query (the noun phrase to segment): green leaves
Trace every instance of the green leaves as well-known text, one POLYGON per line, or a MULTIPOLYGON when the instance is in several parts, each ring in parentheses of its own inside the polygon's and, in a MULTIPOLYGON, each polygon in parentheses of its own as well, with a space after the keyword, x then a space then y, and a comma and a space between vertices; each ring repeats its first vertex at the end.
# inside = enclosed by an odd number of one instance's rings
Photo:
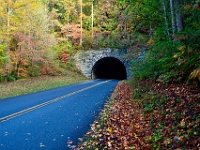
MULTIPOLYGON (((9 56, 6 55, 6 45, 4 44, 0 44, 0 67, 3 68, 4 68, 4 66, 6 62, 6 61, 9 56)), ((0 75, 2 71, 0 68, 0 75)))
MULTIPOLYGON (((151 39, 147 41, 146 45, 143 44, 142 47, 147 46, 147 51, 146 56, 144 60, 134 60, 132 66, 132 70, 134 77, 142 79, 149 78, 158 79, 162 78, 166 83, 175 82, 186 82, 189 78, 198 76, 195 70, 199 68, 197 65, 199 62, 199 50, 200 46, 197 40, 200 36, 199 27, 199 21, 198 17, 200 12, 197 5, 187 2, 180 4, 180 8, 185 12, 183 14, 182 10, 179 15, 185 15, 184 19, 185 28, 180 31, 181 32, 172 33, 172 27, 170 27, 174 16, 178 22, 180 18, 176 18, 170 9, 174 9, 175 6, 173 5, 169 8, 169 1, 149 1, 143 0, 139 1, 133 1, 130 5, 134 3, 135 5, 127 8, 129 15, 133 15, 132 23, 134 27, 136 36, 139 32, 144 36, 146 32, 146 38, 151 39), (163 11, 162 2, 165 2, 165 11, 163 11), (132 7, 132 12, 128 10, 132 7), (146 30, 144 33, 144 28, 146 30)), ((142 39, 138 37, 134 37, 135 43, 145 43, 145 38, 142 39)), ((175 8, 177 13, 179 8, 175 8)), ((181 23, 179 21, 179 26, 181 23)))
POLYGON ((96 150, 105 149, 171 149, 180 149, 180 147, 186 149, 198 149, 198 144, 200 133, 200 110, 199 108, 200 100, 199 90, 194 90, 183 85, 175 84, 166 85, 161 83, 156 83, 151 80, 141 80, 133 79, 129 80, 129 84, 122 82, 118 84, 112 97, 107 103, 99 118, 91 125, 91 129, 85 136, 77 149, 92 149, 96 150), (141 92, 140 96, 137 95, 141 92))

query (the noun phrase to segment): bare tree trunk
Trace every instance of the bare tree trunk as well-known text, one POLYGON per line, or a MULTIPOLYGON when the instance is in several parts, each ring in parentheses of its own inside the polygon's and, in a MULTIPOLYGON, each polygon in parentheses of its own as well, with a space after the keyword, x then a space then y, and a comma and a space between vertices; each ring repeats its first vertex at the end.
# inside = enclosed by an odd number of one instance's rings
POLYGON ((168 22, 167 15, 167 10, 165 0, 163 0, 162 3, 163 3, 164 15, 166 28, 167 34, 170 41, 170 35, 168 22))
POLYGON ((173 35, 176 31, 176 26, 175 15, 174 4, 174 0, 170 0, 170 6, 171 12, 171 16, 172 30, 173 35))
POLYGON ((80 16, 81 28, 81 33, 80 42, 80 46, 82 46, 82 40, 83 42, 82 35, 83 37, 82 28, 82 0, 80 0, 80 2, 81 8, 80 6, 81 11, 80 14, 81 12, 80 16))
POLYGON ((178 32, 184 29, 183 16, 183 14, 181 12, 181 7, 180 9, 181 5, 181 1, 179 0, 175 0, 175 4, 176 16, 176 22, 177 30, 178 32))
POLYGON ((94 1, 92 0, 92 11, 91 9, 92 13, 92 21, 91 25, 92 31, 92 43, 93 41, 94 35, 93 31, 94 23, 94 1))

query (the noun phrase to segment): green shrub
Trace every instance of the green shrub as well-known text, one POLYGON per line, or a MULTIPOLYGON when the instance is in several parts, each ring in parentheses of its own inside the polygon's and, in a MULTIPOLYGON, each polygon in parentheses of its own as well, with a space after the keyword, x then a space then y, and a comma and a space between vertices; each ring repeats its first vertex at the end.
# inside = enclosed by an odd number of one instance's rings
MULTIPOLYGON (((180 82, 184 83, 188 82, 193 79, 198 79, 199 77, 200 57, 199 47, 200 47, 197 41, 193 39, 193 34, 189 33, 187 32, 189 31, 181 31, 180 33, 176 34, 176 36, 173 41, 169 41, 168 39, 155 37, 155 43, 153 43, 152 47, 150 47, 146 54, 145 59, 141 60, 134 60, 132 65, 132 69, 134 76, 134 77, 142 79, 149 78, 157 79, 161 80, 166 83, 175 82, 180 82)), ((199 38, 200 34, 200 32, 197 32, 195 37, 199 38)), ((160 31, 156 33, 158 34, 160 31)))

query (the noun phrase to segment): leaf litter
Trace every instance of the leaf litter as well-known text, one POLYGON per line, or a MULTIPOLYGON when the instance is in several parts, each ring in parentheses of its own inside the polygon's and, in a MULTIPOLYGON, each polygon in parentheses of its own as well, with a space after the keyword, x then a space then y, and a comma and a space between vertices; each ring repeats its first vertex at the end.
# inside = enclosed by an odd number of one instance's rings
POLYGON ((76 150, 90 149, 93 150, 142 150, 162 149, 166 150, 170 149, 179 150, 185 149, 186 150, 200 150, 200 90, 183 85, 175 84, 164 85, 163 83, 156 83, 151 80, 146 80, 142 81, 135 79, 128 82, 124 80, 118 84, 110 100, 106 103, 104 108, 97 119, 91 126, 91 130, 87 132, 85 136, 81 140, 78 146, 72 148, 76 150))

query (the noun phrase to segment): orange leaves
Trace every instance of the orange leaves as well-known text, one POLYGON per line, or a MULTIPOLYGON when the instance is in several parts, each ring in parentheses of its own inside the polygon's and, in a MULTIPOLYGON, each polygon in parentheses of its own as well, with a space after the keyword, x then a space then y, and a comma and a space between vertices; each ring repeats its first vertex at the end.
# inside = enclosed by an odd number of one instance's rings
POLYGON ((87 135, 85 142, 79 145, 79 149, 93 149, 97 148, 100 149, 115 150, 113 149, 134 150, 169 149, 180 149, 181 146, 186 149, 199 149, 200 141, 199 135, 200 131, 200 106, 199 102, 200 98, 199 90, 195 89, 191 89, 183 85, 173 84, 167 86, 160 83, 155 83, 151 80, 140 81, 134 80, 134 88, 130 87, 127 83, 121 82, 116 88, 111 100, 106 104, 99 120, 94 122, 91 126, 91 131, 87 135), (134 96, 136 89, 143 94, 138 97, 134 96), (150 107, 152 111, 145 111, 145 107, 150 107))
MULTIPOLYGON (((159 145, 164 148, 166 148, 166 146, 170 147, 174 147, 175 149, 179 149, 181 145, 184 145, 185 150, 186 149, 198 149, 197 143, 198 136, 194 134, 197 130, 199 136, 199 132, 200 122, 196 120, 200 120, 200 110, 198 107, 199 103, 200 95, 198 90, 191 90, 190 88, 183 85, 173 84, 171 84, 167 86, 162 85, 162 86, 157 83, 153 85, 155 86, 154 90, 163 95, 167 97, 167 101, 165 103, 164 102, 162 107, 164 108, 162 116, 158 117, 158 122, 154 122, 152 126, 154 127, 154 133, 159 132, 163 134, 161 135, 157 134, 157 135, 153 137, 156 138, 162 137, 162 139, 158 141, 157 140, 157 145, 159 145), (162 124, 162 126, 158 126, 158 123, 162 124), (196 121, 196 125, 194 125, 195 119, 196 121)), ((154 118, 158 113, 162 113, 159 110, 157 114, 152 114, 154 118)))
POLYGON ((112 133, 112 127, 108 127, 107 130, 108 133, 112 133))
POLYGON ((97 145, 101 147, 101 149, 107 149, 111 150, 116 149, 124 149, 131 150, 143 148, 151 149, 149 145, 150 144, 145 144, 145 140, 144 135, 146 131, 144 129, 147 125, 142 114, 135 110, 136 109, 138 108, 132 99, 133 95, 132 94, 132 89, 127 83, 123 82, 121 82, 117 87, 112 97, 113 101, 109 104, 106 104, 105 109, 103 112, 99 121, 95 121, 95 123, 91 125, 91 129, 93 130, 86 134, 92 137, 93 141, 86 142, 83 144, 87 150, 86 146, 90 146, 90 148, 97 146, 97 145), (103 128, 98 128, 98 127, 102 127, 103 128), (103 124, 100 123, 103 122, 103 124))
POLYGON ((73 24, 64 25, 66 26, 62 27, 60 34, 63 38, 64 37, 68 38, 69 41, 70 39, 73 43, 78 44, 80 42, 81 34, 81 30, 79 25, 75 24, 71 23, 73 24))
POLYGON ((185 5, 184 9, 187 10, 191 9, 195 9, 200 10, 200 2, 197 0, 196 1, 196 3, 195 4, 191 4, 185 5))
POLYGON ((21 61, 21 65, 25 67, 28 67, 30 65, 25 61, 21 61))
POLYGON ((18 77, 27 77, 28 75, 28 70, 25 68, 19 68, 17 69, 18 77))
POLYGON ((155 42, 151 37, 147 43, 147 45, 151 45, 155 43, 155 42))
POLYGON ((69 61, 70 59, 70 54, 67 53, 67 51, 65 52, 66 51, 63 52, 58 55, 58 59, 61 60, 62 63, 65 63, 69 61))
POLYGON ((188 9, 192 8, 192 5, 190 4, 186 5, 185 5, 184 9, 186 10, 190 10, 188 9))
POLYGON ((64 63, 68 62, 70 59, 70 55, 68 54, 62 54, 61 57, 61 61, 64 63))
POLYGON ((185 40, 189 38, 187 35, 182 35, 178 36, 173 36, 174 40, 174 41, 178 41, 185 40))
POLYGON ((60 73, 60 70, 52 66, 42 66, 42 67, 40 71, 41 74, 44 75, 53 75, 57 73, 60 73))

